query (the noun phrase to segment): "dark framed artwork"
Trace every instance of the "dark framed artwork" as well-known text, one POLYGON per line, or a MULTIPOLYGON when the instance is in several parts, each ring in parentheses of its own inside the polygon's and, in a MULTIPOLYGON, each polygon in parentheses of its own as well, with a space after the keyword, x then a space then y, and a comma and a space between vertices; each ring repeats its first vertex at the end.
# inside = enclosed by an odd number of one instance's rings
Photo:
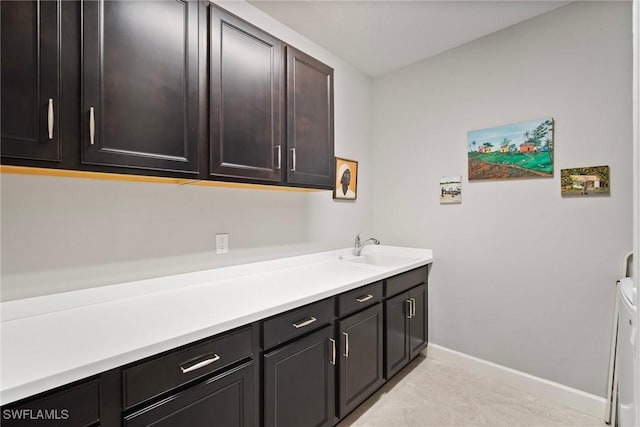
POLYGON ((333 198, 337 200, 355 200, 357 196, 357 185, 358 163, 357 161, 336 157, 335 172, 336 172, 333 195, 333 198))

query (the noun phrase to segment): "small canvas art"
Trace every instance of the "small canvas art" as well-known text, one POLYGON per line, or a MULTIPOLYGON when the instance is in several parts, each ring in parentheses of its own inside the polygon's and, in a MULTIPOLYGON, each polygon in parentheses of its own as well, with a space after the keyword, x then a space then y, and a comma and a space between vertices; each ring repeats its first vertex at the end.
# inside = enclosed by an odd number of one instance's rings
POLYGON ((446 177, 442 177, 440 181, 441 194, 440 195, 440 204, 461 204, 461 176, 448 176, 446 177))
POLYGON ((536 120, 487 129, 469 131, 467 144, 469 180, 508 179, 520 178, 553 177, 554 123, 553 118, 536 120))
POLYGON ((357 196, 357 184, 358 162, 356 161, 336 157, 335 172, 336 174, 333 195, 333 199, 344 200, 355 200, 357 196))
POLYGON ((609 166, 596 166, 592 167, 586 167, 566 169, 561 169, 561 194, 563 197, 568 196, 583 196, 606 195, 610 194, 610 189, 609 166))

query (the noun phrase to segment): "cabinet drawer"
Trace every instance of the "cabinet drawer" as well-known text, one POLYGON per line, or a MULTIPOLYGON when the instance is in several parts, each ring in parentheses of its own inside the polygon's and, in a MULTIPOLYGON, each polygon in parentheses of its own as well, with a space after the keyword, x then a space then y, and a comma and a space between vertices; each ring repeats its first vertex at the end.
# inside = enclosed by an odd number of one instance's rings
POLYGON ((253 360, 238 366, 188 388, 169 398, 145 408, 124 418, 124 427, 172 426, 188 427, 203 426, 246 427, 253 426, 255 401, 254 394, 254 371, 253 360))
POLYGON ((384 295, 386 297, 392 296, 407 290, 415 286, 427 281, 427 266, 424 266, 398 275, 385 280, 384 295))
POLYGON ((2 408, 3 416, 1 426, 28 426, 39 425, 81 427, 98 423, 100 416, 100 380, 95 380, 65 388, 53 394, 14 406, 2 408), (24 415, 28 409, 33 417, 40 411, 44 411, 55 419, 43 420, 25 419, 24 415), (6 414, 16 413, 16 417, 5 418, 6 414), (23 418, 18 418, 21 413, 23 418))
POLYGON ((252 355, 252 327, 246 327, 237 331, 213 338, 203 343, 196 344, 168 353, 127 369, 123 370, 124 403, 125 409, 193 380, 230 365, 252 355))
POLYGON ((318 328, 332 321, 334 308, 333 303, 333 298, 329 298, 285 313, 263 322, 263 349, 267 349, 318 328))
POLYGON ((347 292, 338 296, 338 307, 337 311, 338 317, 343 317, 353 312, 370 306, 378 302, 382 299, 382 281, 381 281, 347 292))

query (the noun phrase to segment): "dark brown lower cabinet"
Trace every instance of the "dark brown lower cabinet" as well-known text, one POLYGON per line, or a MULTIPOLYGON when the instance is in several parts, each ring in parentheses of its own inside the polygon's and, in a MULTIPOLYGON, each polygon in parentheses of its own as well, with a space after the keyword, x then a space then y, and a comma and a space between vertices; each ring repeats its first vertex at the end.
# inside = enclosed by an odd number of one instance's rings
POLYGON ((94 377, 0 407, 2 426, 43 426, 87 427, 99 425, 105 427, 251 427, 319 427, 332 426, 352 411, 421 352, 428 344, 428 290, 426 281, 427 267, 408 272, 371 284, 291 310, 251 324, 99 374, 94 377), (39 411, 47 411, 49 419, 31 419, 39 411), (383 287, 389 297, 383 299, 383 287))
POLYGON ((128 416, 124 420, 124 427, 140 427, 144 426, 167 427, 185 426, 194 427, 222 426, 227 427, 246 427, 253 426, 255 401, 254 396, 254 368, 253 361, 244 364, 209 379, 128 416))
POLYGON ((334 422, 335 402, 335 368, 333 356, 333 326, 329 325, 312 334, 270 352, 264 356, 264 427, 276 427, 332 426, 334 422))
POLYGON ((386 335, 385 352, 386 356, 385 373, 387 380, 394 375, 414 358, 427 346, 428 339, 427 334, 427 284, 422 284, 389 299, 385 303, 386 327, 386 335))
POLYGON ((342 418, 354 409, 375 391, 384 382, 383 371, 383 313, 382 304, 378 303, 370 308, 339 321, 338 326, 339 333, 338 338, 340 343, 339 371, 339 416, 342 418))
POLYGON ((26 403, 2 407, 2 414, 0 425, 10 427, 36 427, 40 426, 63 427, 81 427, 97 425, 101 421, 100 416, 101 385, 98 379, 64 388, 50 395, 37 398, 26 403))
POLYGON ((409 331, 410 336, 409 341, 409 355, 410 359, 414 358, 427 346, 428 340, 428 323, 427 312, 428 302, 427 285, 423 284, 414 288, 409 291, 409 297, 413 307, 412 317, 408 319, 410 324, 409 331))

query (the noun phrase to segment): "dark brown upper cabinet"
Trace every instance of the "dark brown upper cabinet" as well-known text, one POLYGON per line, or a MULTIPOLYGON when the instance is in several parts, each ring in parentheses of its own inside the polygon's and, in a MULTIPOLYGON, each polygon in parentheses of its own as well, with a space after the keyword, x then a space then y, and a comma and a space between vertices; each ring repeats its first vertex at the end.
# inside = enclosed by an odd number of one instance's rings
POLYGON ((333 89, 333 69, 308 55, 288 45, 286 49, 287 63, 287 86, 286 90, 287 108, 287 137, 288 159, 286 180, 289 184, 329 189, 333 188, 334 152, 333 89))
POLYGON ((238 18, 216 7, 210 5, 210 44, 209 49, 210 77, 210 175, 215 179, 247 181, 326 189, 333 188, 334 147, 333 134, 333 69, 290 46, 285 47, 283 42, 238 18))
POLYGON ((100 1, 82 2, 82 144, 82 163, 89 164, 177 172, 193 175, 198 174, 199 42, 199 5, 197 1, 100 1))
POLYGON ((215 177, 248 179, 280 183, 283 157, 282 113, 283 77, 283 46, 279 40, 238 18, 210 5, 210 174, 215 177))
POLYGON ((61 1, 1 1, 0 6, 0 52, 2 66, 0 72, 1 92, 1 151, 3 157, 53 161, 59 161, 61 157, 60 118, 60 13, 61 1))

